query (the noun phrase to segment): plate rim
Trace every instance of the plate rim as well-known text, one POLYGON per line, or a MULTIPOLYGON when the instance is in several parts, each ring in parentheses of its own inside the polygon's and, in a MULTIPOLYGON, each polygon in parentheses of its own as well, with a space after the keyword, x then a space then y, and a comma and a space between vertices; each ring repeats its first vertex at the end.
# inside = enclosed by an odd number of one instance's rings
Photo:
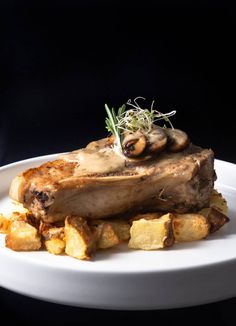
MULTIPOLYGON (((66 298, 58 300, 54 293, 55 287, 50 288, 53 294, 44 295, 40 289, 34 293, 26 286, 24 289, 20 288, 16 280, 11 287, 8 282, 0 280, 0 285, 9 289, 26 295, 44 300, 82 307, 109 309, 120 309, 131 310, 138 309, 142 310, 153 309, 164 309, 184 307, 210 302, 219 301, 218 293, 209 294, 202 297, 198 294, 198 290, 192 281, 186 281, 190 288, 185 300, 178 295, 170 302, 168 298, 161 301, 157 294, 151 295, 156 299, 151 302, 146 302, 142 298, 136 299, 137 295, 145 291, 144 286, 147 279, 149 280, 147 285, 152 292, 152 282, 150 286, 150 279, 154 283, 164 279, 162 286, 168 286, 169 282, 173 282, 173 278, 181 278, 184 283, 186 278, 193 279, 205 272, 208 274, 212 271, 217 271, 215 278, 218 280, 221 276, 220 270, 226 271, 229 266, 231 266, 230 274, 229 278, 236 273, 236 254, 234 258, 208 263, 204 262, 200 265, 186 266, 178 266, 174 268, 164 268, 158 269, 158 266, 150 270, 146 269, 142 270, 139 269, 135 270, 126 269, 124 270, 98 269, 93 270, 85 265, 77 265, 77 266, 69 264, 66 266, 64 262, 61 266, 53 261, 49 263, 48 260, 42 261, 37 257, 32 260, 32 257, 27 257, 11 250, 0 246, 0 256, 10 264, 21 266, 23 268, 36 270, 38 268, 48 274, 53 275, 64 274, 71 275, 72 279, 76 282, 81 279, 90 280, 94 278, 99 280, 105 278, 109 279, 111 289, 107 290, 109 294, 100 289, 103 302, 101 303, 96 302, 92 297, 88 296, 86 300, 73 293, 72 285, 70 284, 66 298), (129 296, 133 296, 134 303, 124 299, 122 292, 116 299, 111 291, 115 289, 119 290, 118 286, 122 287, 123 282, 128 278, 133 278, 131 285, 127 285, 127 289, 123 289, 129 291, 129 296), (139 285, 134 289, 135 280, 141 278, 144 283, 139 285), (116 280, 119 285, 113 285, 112 281, 116 280), (190 293, 195 293, 193 299, 190 293)), ((18 161, 0 167, 0 174, 8 169, 21 166, 22 165, 46 161, 54 158, 62 153, 56 153, 54 154, 44 155, 18 161)), ((236 285, 231 288, 229 283, 226 290, 220 287, 221 298, 228 298, 236 295, 236 285)), ((217 164, 229 164, 236 170, 236 164, 229 162, 216 159, 217 164)), ((181 290, 177 284, 173 284, 178 294, 181 290)), ((210 286, 211 286, 212 293, 215 285, 213 281, 210 286)), ((86 291, 82 286, 81 291, 86 291)), ((96 290, 93 290, 96 297, 96 290)), ((236 186, 232 189, 236 191, 236 186)), ((97 264, 95 260, 92 264, 97 264)), ((115 251, 112 255, 116 255, 115 251)), ((2 273, 0 268, 0 275, 2 273)), ((48 293, 47 289, 44 290, 48 293)))
MULTIPOLYGON (((153 270, 119 270, 117 273, 116 271, 101 269, 103 270, 96 270, 97 273, 105 273, 109 274, 124 273, 132 273, 136 274, 141 273, 164 273, 171 272, 169 273, 202 268, 206 266, 211 266, 220 264, 236 260, 236 254, 234 258, 229 258, 222 261, 217 261, 208 263, 204 263, 200 265, 188 266, 178 266, 174 268, 168 269, 170 268, 163 268, 160 270, 157 269, 153 270)), ((28 263, 32 263, 42 265, 42 263, 45 267, 54 268, 59 268, 63 270, 77 270, 77 268, 81 268, 80 272, 81 271, 85 271, 89 273, 94 271, 87 268, 83 266, 57 266, 59 265, 54 266, 53 263, 47 261, 41 262, 43 261, 38 261, 38 258, 33 259, 23 255, 19 255, 19 253, 11 250, 7 248, 1 248, 7 251, 0 253, 1 254, 7 255, 9 254, 17 259, 22 261, 24 260, 28 262, 28 263)), ((65 153, 55 153, 41 156, 37 156, 10 163, 1 167, 0 168, 0 174, 6 170, 26 164, 35 163, 38 161, 43 161, 47 162, 48 160, 56 158, 59 154, 60 155, 65 153)), ((217 164, 224 164, 228 165, 229 164, 236 169, 236 164, 218 159, 214 159, 217 164)), ((232 190, 236 191, 236 185, 233 187, 226 185, 222 185, 220 182, 219 185, 227 187, 232 190)), ((5 236, 0 234, 0 237, 5 236)), ((111 254, 116 255, 116 252, 111 254)), ((65 254, 64 257, 68 257, 65 254)), ((46 252, 49 256, 50 254, 46 252)), ((112 251, 112 247, 110 250, 112 251)), ((76 258, 72 258, 73 260, 76 258)), ((84 262, 87 263, 87 261, 84 262)))

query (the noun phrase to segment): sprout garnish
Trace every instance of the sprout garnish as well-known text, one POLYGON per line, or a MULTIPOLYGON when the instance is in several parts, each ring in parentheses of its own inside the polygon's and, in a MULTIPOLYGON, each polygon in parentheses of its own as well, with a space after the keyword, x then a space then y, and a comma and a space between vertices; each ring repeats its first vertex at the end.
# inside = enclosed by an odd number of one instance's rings
MULTIPOLYGON (((155 122, 163 120, 169 124, 172 129, 175 129, 170 121, 169 117, 173 116, 177 112, 174 110, 168 113, 163 113, 154 109, 153 110, 154 102, 153 100, 150 110, 141 108, 137 101, 139 99, 146 99, 142 97, 138 97, 133 100, 133 104, 130 98, 125 105, 124 103, 118 110, 117 115, 113 107, 111 111, 106 103, 105 108, 108 116, 105 121, 106 123, 106 129, 110 132, 115 136, 115 143, 122 152, 122 142, 123 134, 127 132, 133 132, 140 131, 145 134, 148 134, 152 129, 155 122), (133 108, 126 111, 126 105, 130 106, 133 108)), ((166 128, 165 124, 162 128, 166 128)))

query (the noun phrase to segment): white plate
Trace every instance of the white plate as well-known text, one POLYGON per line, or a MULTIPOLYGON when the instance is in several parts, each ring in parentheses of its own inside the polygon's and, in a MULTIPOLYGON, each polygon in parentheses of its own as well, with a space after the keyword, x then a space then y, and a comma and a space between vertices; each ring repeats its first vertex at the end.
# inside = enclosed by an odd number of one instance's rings
MULTIPOLYGON (((67 256, 54 256, 45 251, 33 252, 14 252, 4 247, 4 235, 0 235, 0 285, 8 289, 27 295, 49 301, 76 306, 112 309, 157 309, 181 307, 207 303, 235 296, 236 292, 236 202, 236 165, 227 162, 216 160, 215 165, 218 177, 216 188, 221 191, 227 199, 230 209, 229 216, 232 220, 219 231, 205 240, 188 243, 178 244, 166 250, 152 251, 140 251, 128 250, 126 245, 97 253, 92 261, 80 261, 67 256)), ((22 161, 0 168, 0 213, 9 210, 11 205, 8 195, 9 185, 14 176, 27 168, 38 165, 45 161, 52 160, 57 156, 52 155, 22 161)))

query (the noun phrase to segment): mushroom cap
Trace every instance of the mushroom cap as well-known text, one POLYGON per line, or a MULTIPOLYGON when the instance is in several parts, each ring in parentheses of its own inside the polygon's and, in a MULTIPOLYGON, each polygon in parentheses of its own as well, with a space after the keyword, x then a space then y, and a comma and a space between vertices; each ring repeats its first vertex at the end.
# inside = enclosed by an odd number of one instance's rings
POLYGON ((172 152, 177 152, 182 150, 188 146, 189 142, 189 138, 187 134, 183 131, 179 129, 174 129, 166 128, 165 132, 166 132, 168 139, 168 149, 172 152))
POLYGON ((153 153, 158 153, 162 151, 166 147, 167 141, 167 136, 164 129, 162 127, 156 126, 152 128, 151 132, 149 132, 147 136, 148 140, 148 152, 153 153))
POLYGON ((124 155, 131 158, 136 157, 140 155, 144 152, 145 149, 147 144, 147 140, 145 136, 145 135, 138 131, 137 132, 131 133, 131 132, 124 135, 124 138, 122 144, 124 155))

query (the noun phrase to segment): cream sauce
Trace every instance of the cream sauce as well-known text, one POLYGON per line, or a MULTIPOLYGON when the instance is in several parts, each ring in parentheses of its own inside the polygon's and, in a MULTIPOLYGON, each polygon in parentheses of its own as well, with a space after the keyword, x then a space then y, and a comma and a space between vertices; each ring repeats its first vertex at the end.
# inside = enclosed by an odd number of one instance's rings
POLYGON ((85 175, 98 173, 102 174, 115 172, 125 167, 125 157, 117 153, 113 148, 109 147, 108 147, 98 149, 84 148, 67 154, 61 155, 60 158, 71 162, 77 162, 78 164, 74 171, 74 175, 85 175))

